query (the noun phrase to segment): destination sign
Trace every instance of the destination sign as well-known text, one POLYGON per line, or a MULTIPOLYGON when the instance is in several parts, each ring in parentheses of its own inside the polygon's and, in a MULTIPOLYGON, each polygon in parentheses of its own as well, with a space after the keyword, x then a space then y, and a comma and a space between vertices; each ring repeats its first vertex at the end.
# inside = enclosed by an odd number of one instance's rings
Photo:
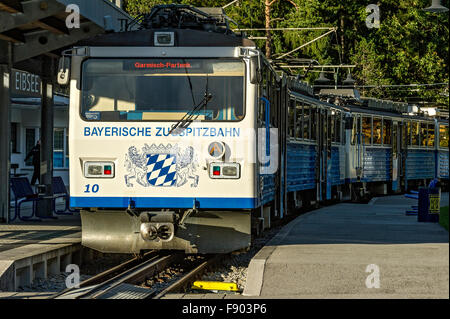
POLYGON ((190 63, 178 63, 180 62, 173 63, 169 62, 161 63, 163 62, 155 63, 146 63, 136 62, 133 66, 137 69, 149 68, 154 69, 171 69, 188 68, 192 68, 192 64, 190 63))
POLYGON ((171 60, 155 60, 128 60, 124 61, 123 66, 123 70, 132 71, 143 71, 153 73, 153 72, 160 73, 183 73, 187 72, 192 73, 203 73, 208 72, 204 67, 203 63, 200 61, 171 60))

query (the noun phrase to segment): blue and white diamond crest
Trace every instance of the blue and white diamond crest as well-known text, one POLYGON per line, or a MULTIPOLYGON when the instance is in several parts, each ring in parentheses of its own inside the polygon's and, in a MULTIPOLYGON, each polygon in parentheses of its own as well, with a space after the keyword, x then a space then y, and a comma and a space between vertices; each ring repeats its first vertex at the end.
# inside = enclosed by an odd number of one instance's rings
POLYGON ((176 155, 170 154, 147 154, 148 161, 147 164, 148 171, 147 174, 147 179, 150 185, 157 186, 173 186, 176 181, 176 155))
POLYGON ((171 144, 166 145, 160 144, 158 147, 155 143, 150 146, 146 143, 140 153, 135 146, 129 147, 128 152, 125 157, 125 166, 127 170, 125 177, 125 182, 128 187, 134 187, 133 180, 142 186, 147 187, 151 186, 158 187, 180 187, 187 183, 189 179, 192 180, 191 187, 197 187, 199 178, 195 173, 198 164, 195 158, 194 148, 190 146, 181 150, 176 143, 173 147, 171 144))

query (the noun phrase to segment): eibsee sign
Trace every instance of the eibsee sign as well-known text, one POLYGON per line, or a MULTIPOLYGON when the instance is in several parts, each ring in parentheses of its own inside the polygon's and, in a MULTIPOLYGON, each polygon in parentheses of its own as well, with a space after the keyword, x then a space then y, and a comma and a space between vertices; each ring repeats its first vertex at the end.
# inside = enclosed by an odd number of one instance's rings
POLYGON ((11 88, 11 93, 23 96, 36 97, 41 97, 41 80, 39 76, 34 74, 15 69, 12 69, 11 88))

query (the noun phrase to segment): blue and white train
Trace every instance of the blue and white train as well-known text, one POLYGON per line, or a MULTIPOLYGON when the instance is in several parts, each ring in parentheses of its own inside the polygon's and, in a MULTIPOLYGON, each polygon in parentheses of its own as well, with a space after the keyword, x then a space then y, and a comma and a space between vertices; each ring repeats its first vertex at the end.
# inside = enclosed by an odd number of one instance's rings
POLYGON ((247 247, 251 244, 252 233, 270 225, 270 221, 291 214, 296 207, 312 205, 333 199, 359 198, 371 193, 399 192, 436 177, 448 181, 448 123, 422 117, 411 117, 400 113, 376 111, 362 104, 358 106, 333 104, 323 101, 306 85, 275 69, 250 39, 230 31, 227 18, 210 10, 178 5, 156 6, 142 21, 140 30, 102 35, 85 41, 67 52, 58 75, 61 84, 70 82, 70 117, 69 138, 70 160, 70 206, 81 209, 82 225, 82 244, 102 252, 135 253, 149 249, 171 249, 194 253, 212 253, 227 252, 247 247))

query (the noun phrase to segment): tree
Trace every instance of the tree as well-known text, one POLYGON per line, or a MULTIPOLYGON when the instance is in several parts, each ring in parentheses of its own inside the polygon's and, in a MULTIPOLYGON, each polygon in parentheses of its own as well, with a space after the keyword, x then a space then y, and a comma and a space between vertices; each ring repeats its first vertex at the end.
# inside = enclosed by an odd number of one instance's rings
MULTIPOLYGON (((379 85, 448 82, 448 41, 449 37, 448 14, 437 14, 425 12, 421 9, 429 5, 429 0, 377 0, 381 15, 380 29, 369 29, 366 25, 366 7, 369 3, 351 0, 240 0, 238 5, 233 5, 226 8, 226 13, 234 20, 238 22, 240 28, 311 27, 338 27, 337 31, 293 53, 292 57, 316 59, 321 64, 355 64, 356 68, 351 72, 358 85, 375 86, 374 88, 364 88, 363 93, 368 96, 413 102, 419 99, 444 104, 448 109, 448 96, 442 96, 443 86, 410 88, 384 88, 379 85)), ((256 44, 265 51, 266 56, 273 57, 289 51, 323 34, 323 31, 296 31, 276 32, 264 31, 267 41, 255 40, 256 44)), ((136 0, 125 0, 125 8, 132 15, 149 11, 154 4, 170 3, 174 1, 136 0)), ((201 7, 220 7, 232 1, 230 0, 182 0, 178 2, 201 7)), ((310 74, 308 80, 313 81, 318 74, 310 74)), ((342 80, 346 74, 342 74, 342 80)))

